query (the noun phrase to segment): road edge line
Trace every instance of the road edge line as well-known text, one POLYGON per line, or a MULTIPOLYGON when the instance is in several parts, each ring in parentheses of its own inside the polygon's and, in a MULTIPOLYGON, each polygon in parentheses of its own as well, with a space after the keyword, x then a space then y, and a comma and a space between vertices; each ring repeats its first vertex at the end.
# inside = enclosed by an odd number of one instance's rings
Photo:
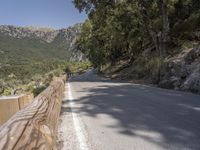
POLYGON ((80 149, 81 150, 89 150, 89 148, 87 144, 86 139, 83 133, 83 131, 81 127, 81 125, 77 112, 76 113, 73 109, 73 105, 75 105, 74 101, 73 101, 74 99, 72 95, 70 83, 68 80, 68 95, 69 103, 71 110, 73 121, 76 132, 76 135, 79 143, 80 149))

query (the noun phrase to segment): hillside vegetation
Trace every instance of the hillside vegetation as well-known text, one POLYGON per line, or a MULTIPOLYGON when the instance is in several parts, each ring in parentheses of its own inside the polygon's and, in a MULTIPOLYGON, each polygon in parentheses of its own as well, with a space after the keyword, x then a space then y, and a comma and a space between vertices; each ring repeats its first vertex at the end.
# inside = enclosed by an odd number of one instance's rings
POLYGON ((90 60, 99 70, 105 73, 109 73, 110 76, 126 79, 130 79, 159 85, 166 88, 172 88, 200 92, 200 58, 199 53, 200 49, 199 45, 200 37, 200 0, 194 0, 134 0, 136 1, 128 0, 93 1, 85 0, 74 0, 75 5, 79 11, 86 11, 89 19, 83 24, 80 37, 77 41, 77 46, 90 60))
POLYGON ((18 78, 24 78, 27 76, 31 76, 40 72, 44 72, 49 71, 54 67, 50 65, 47 67, 50 62, 53 65, 57 62, 67 60, 69 60, 70 55, 70 51, 67 51, 67 46, 69 45, 64 45, 61 43, 57 44, 51 43, 50 44, 39 40, 37 39, 23 38, 25 39, 18 39, 11 37, 0 35, 0 53, 1 51, 0 60, 0 70, 1 72, 0 77, 2 78, 11 73, 15 74, 18 78), (28 73, 27 70, 31 71, 29 70, 33 69, 32 71, 28 73), (33 67, 37 67, 36 71, 33 67))
POLYGON ((78 33, 79 27, 71 27, 67 29, 62 29, 58 31, 49 30, 41 29, 36 29, 23 27, 5 26, 1 26, 0 29, 0 95, 6 95, 17 94, 27 92, 32 92, 36 95, 42 90, 50 83, 54 76, 58 76, 66 71, 71 72, 82 71, 91 65, 87 62, 81 62, 72 55, 76 54, 73 43, 78 33), (77 62, 70 62, 71 57, 77 62))

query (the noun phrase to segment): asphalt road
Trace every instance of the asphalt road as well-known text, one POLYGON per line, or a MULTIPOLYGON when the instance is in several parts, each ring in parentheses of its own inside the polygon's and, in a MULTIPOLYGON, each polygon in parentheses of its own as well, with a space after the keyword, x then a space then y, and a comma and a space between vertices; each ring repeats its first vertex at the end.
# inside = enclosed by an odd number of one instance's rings
POLYGON ((78 76, 72 77, 66 87, 66 97, 63 103, 61 121, 59 128, 59 138, 58 142, 61 149, 65 150, 69 149, 70 150, 200 150, 200 96, 188 93, 163 89, 136 84, 123 82, 115 82, 98 76, 92 71, 88 71, 87 73, 78 76))

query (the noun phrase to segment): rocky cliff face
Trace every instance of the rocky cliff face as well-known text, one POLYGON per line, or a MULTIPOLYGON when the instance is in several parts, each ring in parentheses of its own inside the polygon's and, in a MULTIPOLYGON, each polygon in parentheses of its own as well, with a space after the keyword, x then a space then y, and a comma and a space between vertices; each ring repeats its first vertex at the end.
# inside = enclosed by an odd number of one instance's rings
POLYGON ((58 33, 58 31, 54 31, 53 29, 43 28, 26 27, 20 27, 7 25, 4 25, 0 26, 0 33, 4 34, 4 35, 12 37, 21 39, 22 38, 35 38, 43 40, 47 42, 52 42, 54 38, 55 38, 58 33))
MULTIPOLYGON (((52 29, 48 28, 44 28, 28 27, 22 27, 7 25, 1 25, 0 28, 0 34, 2 35, 11 37, 19 39, 29 38, 30 39, 35 39, 39 40, 43 42, 49 43, 58 42, 56 41, 62 42, 68 44, 68 45, 67 49, 73 51, 75 46, 74 45, 77 37, 80 32, 81 26, 81 24, 75 24, 75 25, 70 27, 57 30, 52 29)), ((81 57, 82 59, 82 54, 79 52, 72 52, 72 60, 74 60, 74 58, 80 58, 81 57), (79 56, 77 57, 77 55, 80 55, 80 57, 79 56)))
POLYGON ((200 95, 200 47, 195 47, 197 48, 193 48, 184 50, 179 54, 167 60, 165 66, 163 66, 163 71, 162 69, 163 74, 161 80, 159 84, 160 87, 177 89, 178 90, 193 91, 191 92, 199 93, 200 95))
POLYGON ((69 40, 73 40, 77 35, 80 32, 81 24, 76 24, 74 26, 62 29, 56 30, 50 28, 46 28, 28 27, 22 27, 7 25, 1 25, 0 28, 0 33, 2 33, 2 34, 16 38, 34 38, 42 40, 49 43, 53 42, 55 39, 55 38, 59 36, 60 37, 64 40, 68 41, 69 40))

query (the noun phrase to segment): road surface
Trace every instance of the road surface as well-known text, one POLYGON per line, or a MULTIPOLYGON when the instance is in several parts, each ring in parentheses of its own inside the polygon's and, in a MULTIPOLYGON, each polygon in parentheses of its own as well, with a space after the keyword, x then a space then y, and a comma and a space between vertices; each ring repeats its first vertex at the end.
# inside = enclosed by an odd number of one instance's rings
POLYGON ((89 71, 84 74, 72 77, 66 87, 66 96, 63 102, 62 111, 59 128, 58 144, 60 149, 67 150, 200 150, 200 96, 188 93, 163 89, 130 83, 110 81, 110 80, 96 75, 93 71, 89 71))

